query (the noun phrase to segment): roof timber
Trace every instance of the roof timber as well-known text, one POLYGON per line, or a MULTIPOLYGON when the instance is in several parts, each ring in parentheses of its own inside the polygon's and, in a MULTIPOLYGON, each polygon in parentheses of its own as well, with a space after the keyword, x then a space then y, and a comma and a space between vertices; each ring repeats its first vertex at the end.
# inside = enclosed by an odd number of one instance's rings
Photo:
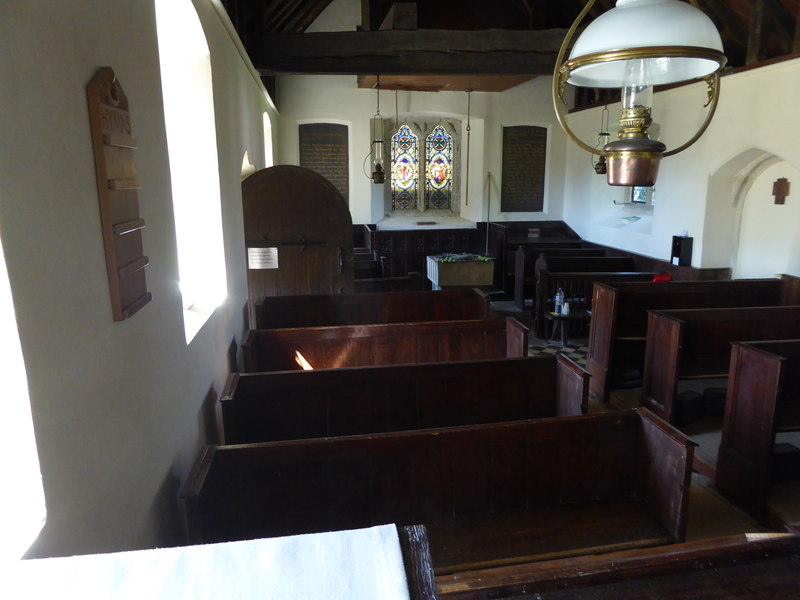
POLYGON ((552 74, 557 53, 566 32, 562 29, 543 30, 498 30, 464 31, 438 30, 347 32, 250 35, 248 52, 255 67, 264 75, 284 73, 329 74, 501 74, 537 75, 552 74))

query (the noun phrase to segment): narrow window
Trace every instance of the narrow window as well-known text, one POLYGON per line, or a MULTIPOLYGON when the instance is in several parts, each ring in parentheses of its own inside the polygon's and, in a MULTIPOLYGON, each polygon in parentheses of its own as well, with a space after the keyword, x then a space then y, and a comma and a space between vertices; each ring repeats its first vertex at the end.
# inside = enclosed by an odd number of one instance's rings
POLYGON ((262 118, 263 124, 264 146, 264 168, 268 168, 274 165, 271 122, 268 113, 264 111, 262 118))
POLYGON ((200 21, 190 0, 156 0, 156 11, 165 123, 170 167, 178 255, 180 291, 183 299, 185 333, 188 344, 216 308, 224 301, 227 291, 221 212, 220 190, 210 53, 200 21))
POLYGON ((426 171, 425 194, 425 209, 449 210, 451 208, 453 147, 452 137, 447 133, 442 125, 437 125, 426 138, 426 171))
POLYGON ((419 180, 418 171, 419 144, 417 136, 412 132, 408 125, 402 125, 393 136, 391 142, 391 186, 392 210, 413 210, 417 208, 419 180))
POLYGON ((21 558, 39 534, 45 522, 46 508, 32 418, 26 374, 3 251, 0 243, 0 355, 3 369, 4 403, 3 416, 7 447, 14 457, 4 461, 3 472, 4 493, 0 497, 0 530, 4 533, 0 537, 0 564, 21 558))

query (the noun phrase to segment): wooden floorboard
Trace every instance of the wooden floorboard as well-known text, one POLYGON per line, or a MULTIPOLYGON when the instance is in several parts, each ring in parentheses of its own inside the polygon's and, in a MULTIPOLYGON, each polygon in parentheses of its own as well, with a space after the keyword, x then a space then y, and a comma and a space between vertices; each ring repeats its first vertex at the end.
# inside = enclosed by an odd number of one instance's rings
POLYGON ((474 518, 466 517, 460 519, 426 523, 434 568, 437 575, 459 571, 558 558, 670 543, 671 539, 665 529, 637 502, 631 499, 591 505, 547 507, 522 513, 510 513, 474 518))

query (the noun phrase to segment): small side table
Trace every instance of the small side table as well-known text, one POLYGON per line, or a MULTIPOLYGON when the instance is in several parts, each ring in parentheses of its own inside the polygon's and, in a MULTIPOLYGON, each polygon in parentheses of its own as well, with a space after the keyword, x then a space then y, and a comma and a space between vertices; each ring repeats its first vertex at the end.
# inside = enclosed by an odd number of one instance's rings
POLYGON ((568 342, 568 334, 569 322, 572 320, 584 320, 589 318, 590 314, 587 310, 573 310, 567 315, 560 315, 551 311, 544 314, 545 319, 548 323, 549 335, 546 333, 546 341, 554 341, 557 332, 560 333, 561 345, 566 346, 568 342))

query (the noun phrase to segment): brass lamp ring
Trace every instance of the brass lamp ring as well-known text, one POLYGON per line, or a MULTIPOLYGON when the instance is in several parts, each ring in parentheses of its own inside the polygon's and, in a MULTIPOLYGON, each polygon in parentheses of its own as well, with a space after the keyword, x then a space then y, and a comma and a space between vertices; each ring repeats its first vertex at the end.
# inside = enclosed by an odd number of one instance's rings
MULTIPOLYGON (((559 88, 562 81, 567 84, 571 73, 579 68, 591 65, 618 61, 667 57, 672 58, 685 58, 706 59, 717 63, 718 67, 714 72, 718 72, 727 62, 727 57, 721 52, 711 48, 680 46, 654 46, 641 48, 604 51, 581 56, 568 60, 559 67, 559 88)), ((608 87, 620 87, 616 84, 608 87)))

